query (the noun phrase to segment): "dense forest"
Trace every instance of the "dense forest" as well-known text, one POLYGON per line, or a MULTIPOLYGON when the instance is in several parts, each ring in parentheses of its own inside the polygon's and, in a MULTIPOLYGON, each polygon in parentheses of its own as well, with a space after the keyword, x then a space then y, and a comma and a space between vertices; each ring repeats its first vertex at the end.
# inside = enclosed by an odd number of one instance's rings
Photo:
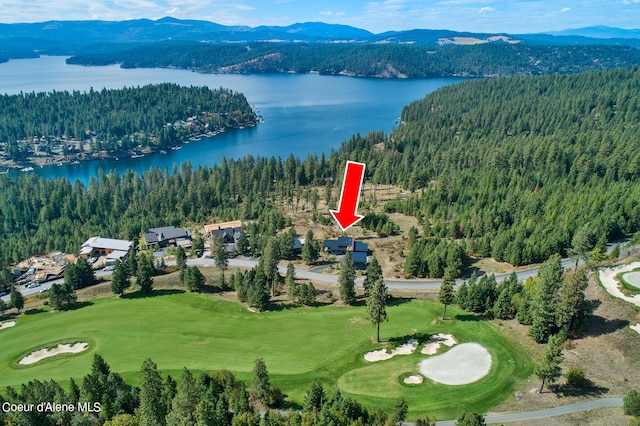
MULTIPOLYGON (((427 237, 465 240, 467 252, 479 256, 490 256, 518 265, 543 261, 555 253, 567 254, 578 231, 586 227, 590 247, 640 230, 640 137, 640 102, 635 94, 640 90, 640 69, 634 68, 564 76, 519 77, 466 82, 441 89, 403 109, 402 125, 388 137, 378 134, 352 138, 341 149, 338 155, 366 163, 374 182, 399 183, 415 192, 411 199, 391 201, 385 206, 386 212, 399 211, 417 216, 423 224, 423 235, 427 237)), ((431 253, 425 250, 414 255, 423 260, 431 253)))
POLYGON ((163 42, 113 52, 76 56, 67 60, 68 64, 101 65, 120 63, 124 68, 147 67, 172 67, 194 69, 202 72, 243 73, 318 72, 324 74, 341 74, 357 76, 393 78, 403 77, 416 78, 447 76, 501 76, 567 73, 625 67, 640 63, 640 50, 624 46, 547 46, 503 43, 499 42, 468 46, 451 46, 435 48, 421 46, 392 44, 372 45, 253 43, 245 44, 219 44, 188 42, 163 42))
MULTIPOLYGON (((161 84, 110 90, 79 92, 24 93, 0 96, 0 142, 5 142, 4 151, 13 160, 24 160, 32 146, 19 142, 34 141, 45 145, 42 149, 50 151, 61 144, 72 140, 90 142, 91 151, 110 150, 125 150, 148 146, 166 148, 187 137, 220 129, 256 123, 256 116, 243 95, 223 88, 212 90, 206 87, 184 87, 174 84, 161 84)), ((63 144, 62 150, 67 151, 79 148, 74 145, 63 144)))

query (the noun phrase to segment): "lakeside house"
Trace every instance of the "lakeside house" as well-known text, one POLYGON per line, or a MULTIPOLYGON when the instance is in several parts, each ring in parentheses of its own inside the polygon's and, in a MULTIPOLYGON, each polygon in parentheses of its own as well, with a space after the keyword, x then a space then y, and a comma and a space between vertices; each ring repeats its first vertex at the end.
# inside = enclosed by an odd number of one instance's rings
POLYGON ((167 227, 150 228, 144 235, 145 244, 149 247, 163 248, 170 246, 181 246, 186 249, 191 248, 192 246, 192 237, 190 231, 180 228, 176 228, 173 226, 165 226, 167 227))

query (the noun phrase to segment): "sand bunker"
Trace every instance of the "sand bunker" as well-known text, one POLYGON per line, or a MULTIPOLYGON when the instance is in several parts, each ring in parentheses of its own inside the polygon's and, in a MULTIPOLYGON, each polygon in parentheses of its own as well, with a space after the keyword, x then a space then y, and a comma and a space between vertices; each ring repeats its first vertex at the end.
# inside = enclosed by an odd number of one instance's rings
POLYGON ((422 375, 438 383, 449 385, 460 385, 472 383, 480 379, 489 373, 491 365, 491 357, 487 350, 479 344, 475 343, 465 343, 457 346, 442 355, 437 355, 426 359, 421 362, 419 370, 422 375))
POLYGON ((8 322, 0 323, 0 329, 12 327, 16 325, 16 322, 14 321, 6 321, 8 322))
POLYGON ((623 265, 612 268, 607 268, 599 269, 598 273, 601 283, 610 294, 614 296, 634 304, 640 307, 640 294, 630 297, 623 294, 619 287, 619 283, 616 277, 618 274, 631 271, 640 267, 640 262, 635 262, 627 265, 623 265))
POLYGON ((371 362, 381 361, 390 359, 397 355, 408 355, 413 353, 416 349, 418 345, 418 341, 414 339, 410 339, 407 343, 402 345, 388 353, 386 349, 379 350, 370 352, 364 355, 365 360, 371 362))
POLYGON ((33 352, 29 355, 21 359, 17 364, 24 365, 28 365, 33 364, 43 359, 65 353, 78 353, 84 351, 88 349, 89 344, 85 342, 79 342, 74 344, 60 344, 56 347, 51 349, 43 349, 33 352))
POLYGON ((439 334, 431 336, 429 340, 425 345, 421 351, 422 354, 431 355, 435 355, 439 349, 443 344, 450 347, 458 343, 451 334, 447 334, 439 333, 439 334))
POLYGON ((424 381, 423 376, 419 375, 415 374, 417 375, 411 375, 407 377, 404 378, 403 381, 406 384, 420 384, 424 381))
POLYGON ((631 329, 639 333, 640 333, 640 323, 638 323, 635 325, 630 326, 631 329))

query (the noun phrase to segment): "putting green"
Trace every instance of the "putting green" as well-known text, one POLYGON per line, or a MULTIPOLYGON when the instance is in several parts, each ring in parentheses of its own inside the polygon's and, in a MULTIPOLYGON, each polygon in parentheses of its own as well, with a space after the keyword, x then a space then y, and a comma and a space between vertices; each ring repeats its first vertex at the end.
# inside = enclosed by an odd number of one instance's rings
POLYGON ((32 379, 54 379, 64 384, 71 377, 79 378, 89 372, 93 354, 100 353, 114 370, 122 374, 127 381, 137 384, 139 368, 146 357, 153 359, 163 373, 178 377, 185 366, 195 371, 228 369, 250 382, 254 359, 261 355, 267 364, 273 384, 282 388, 292 401, 301 404, 311 380, 321 380, 331 393, 336 387, 371 408, 380 408, 391 411, 397 397, 403 395, 409 403, 411 417, 434 413, 441 418, 454 418, 464 410, 486 411, 512 393, 514 385, 531 374, 533 363, 527 352, 502 335, 492 322, 479 320, 454 308, 447 309, 450 316, 460 318, 430 325, 441 312, 441 304, 424 301, 401 301, 388 308, 389 322, 381 324, 381 338, 404 338, 414 334, 452 333, 462 342, 478 342, 488 349, 494 361, 490 373, 483 379, 468 386, 448 386, 429 383, 413 386, 402 385, 402 376, 417 371, 417 364, 425 356, 417 353, 371 364, 364 361, 363 354, 382 346, 374 343, 375 329, 366 318, 365 308, 329 306, 310 308, 289 308, 257 314, 249 312, 245 306, 205 294, 170 293, 146 298, 105 298, 68 312, 30 314, 19 318, 17 326, 2 331, 0 338, 0 392, 8 386, 17 386, 32 379), (91 341, 90 349, 74 356, 49 358, 30 366, 19 366, 17 361, 32 351, 70 341, 91 341))

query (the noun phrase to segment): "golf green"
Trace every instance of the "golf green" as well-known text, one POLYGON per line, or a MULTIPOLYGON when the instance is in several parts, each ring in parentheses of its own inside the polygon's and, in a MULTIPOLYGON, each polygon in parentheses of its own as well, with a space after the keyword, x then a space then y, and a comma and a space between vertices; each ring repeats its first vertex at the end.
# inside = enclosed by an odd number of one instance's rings
POLYGON ((375 329, 367 319, 364 307, 323 306, 319 307, 284 308, 262 313, 252 313, 243 305, 206 294, 168 293, 145 298, 101 298, 71 311, 29 314, 18 318, 16 327, 0 330, 0 391, 34 379, 54 379, 65 384, 70 377, 79 378, 88 373, 94 353, 100 353, 115 371, 120 373, 130 382, 136 384, 139 369, 144 359, 151 358, 162 372, 178 378, 184 366, 194 371, 230 370, 250 382, 254 359, 260 355, 264 358, 273 384, 282 388, 292 402, 301 404, 310 381, 321 380, 331 393, 336 387, 370 407, 391 410, 398 396, 405 396, 410 406, 410 416, 433 414, 441 418, 453 418, 465 409, 484 412, 511 394, 517 383, 531 374, 534 364, 525 350, 501 334, 493 323, 476 318, 452 307, 447 310, 451 320, 439 321, 442 305, 427 301, 398 301, 388 308, 389 321, 381 325, 381 339, 402 341, 413 335, 427 335, 442 332, 452 333, 461 342, 477 342, 485 346, 492 356, 492 367, 488 375, 473 384, 461 386, 440 385, 427 380, 421 385, 402 385, 403 374, 418 371, 418 362, 426 356, 418 354, 400 355, 390 360, 372 363, 365 362, 363 355, 384 345, 374 343, 375 329), (89 349, 78 354, 59 355, 28 366, 17 365, 19 360, 33 351, 58 343, 88 342, 89 349))

